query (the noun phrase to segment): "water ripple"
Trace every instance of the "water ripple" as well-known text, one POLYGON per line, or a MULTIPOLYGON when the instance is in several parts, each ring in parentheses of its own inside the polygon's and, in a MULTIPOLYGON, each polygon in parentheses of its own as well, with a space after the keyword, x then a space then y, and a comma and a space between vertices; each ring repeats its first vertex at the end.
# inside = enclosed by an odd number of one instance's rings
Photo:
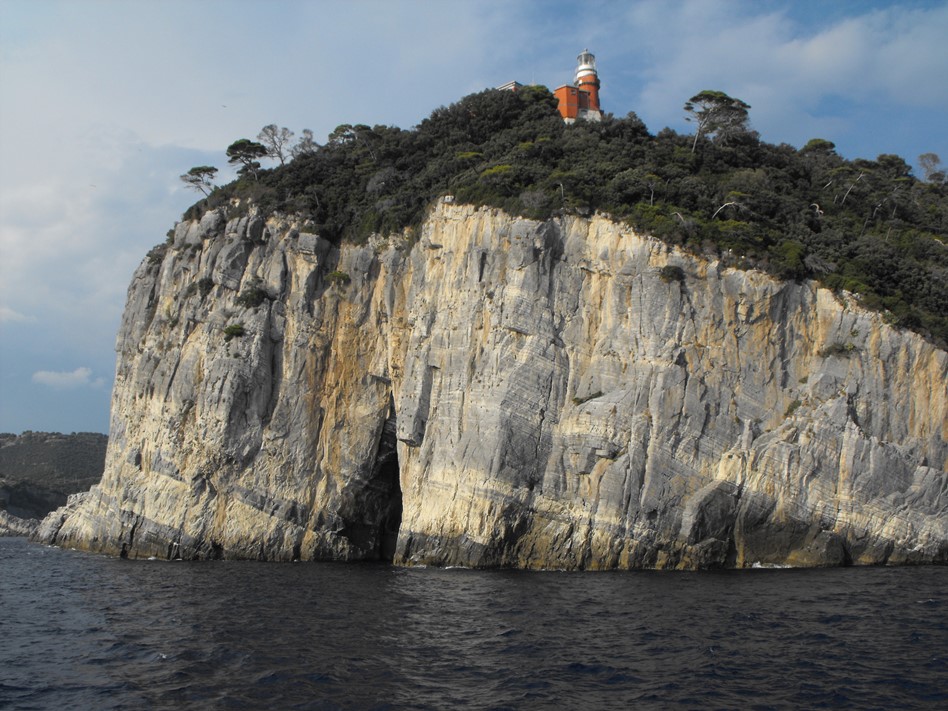
POLYGON ((133 562, 33 546, 20 539, 0 539, 0 708, 416 709, 703 708, 928 708, 948 705, 948 624, 943 613, 948 593, 947 568, 768 570, 700 574, 678 573, 581 574, 392 568, 382 565, 133 562))

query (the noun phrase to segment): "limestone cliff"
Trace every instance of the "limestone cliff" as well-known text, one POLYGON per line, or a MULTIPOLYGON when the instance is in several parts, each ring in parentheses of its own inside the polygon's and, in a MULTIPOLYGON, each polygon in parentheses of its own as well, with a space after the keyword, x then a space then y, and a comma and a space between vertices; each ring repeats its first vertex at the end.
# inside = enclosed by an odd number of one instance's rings
POLYGON ((739 271, 689 255, 600 217, 528 221, 492 210, 442 204, 431 212, 417 239, 335 247, 288 218, 250 214, 228 220, 221 209, 177 226, 167 252, 144 262, 134 276, 120 333, 107 464, 101 483, 46 519, 39 536, 48 542, 134 557, 246 557, 266 559, 394 559, 396 563, 584 569, 946 562, 948 553, 948 355, 912 332, 892 330, 881 317, 810 283, 782 283, 756 271, 739 271))

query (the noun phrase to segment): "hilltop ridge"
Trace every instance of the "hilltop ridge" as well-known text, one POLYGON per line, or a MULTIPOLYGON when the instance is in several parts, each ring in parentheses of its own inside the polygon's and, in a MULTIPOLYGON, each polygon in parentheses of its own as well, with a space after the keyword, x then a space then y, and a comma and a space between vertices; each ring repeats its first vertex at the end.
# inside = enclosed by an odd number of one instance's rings
POLYGON ((326 144, 284 165, 225 185, 187 211, 188 220, 240 198, 242 207, 229 209, 230 216, 254 203, 264 215, 278 211, 304 218, 312 231, 333 242, 363 243, 371 234, 391 234, 420 225, 432 201, 449 194, 459 202, 500 208, 512 215, 544 220, 561 213, 587 215, 599 212, 689 252, 741 268, 759 268, 783 279, 815 279, 831 290, 855 293, 865 307, 882 312, 893 325, 910 328, 945 346, 948 339, 948 184, 939 172, 928 183, 914 178, 906 161, 896 155, 880 155, 875 160, 841 158, 832 142, 818 137, 802 148, 766 143, 746 124, 710 137, 699 132, 691 136, 664 129, 653 136, 633 112, 620 119, 606 113, 601 121, 565 125, 557 110, 557 99, 543 87, 527 86, 514 91, 487 90, 438 109, 411 131, 388 126, 339 125, 326 144))

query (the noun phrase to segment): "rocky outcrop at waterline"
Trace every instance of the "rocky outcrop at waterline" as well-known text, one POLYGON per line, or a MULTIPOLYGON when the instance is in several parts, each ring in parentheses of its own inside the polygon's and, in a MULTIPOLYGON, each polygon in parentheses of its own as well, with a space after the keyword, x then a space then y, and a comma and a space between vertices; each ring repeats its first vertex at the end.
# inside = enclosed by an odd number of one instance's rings
POLYGON ((7 512, 6 510, 0 509, 0 536, 32 536, 37 532, 40 522, 36 519, 18 517, 7 512))
POLYGON ((945 562, 948 558, 948 354, 911 332, 892 329, 882 317, 811 283, 788 283, 693 256, 598 216, 529 221, 486 208, 442 204, 432 211, 417 236, 335 247, 289 217, 248 214, 228 219, 223 209, 177 226, 172 243, 143 263, 135 274, 117 343, 118 360, 106 470, 101 483, 46 519, 38 536, 46 542, 135 557, 390 560, 404 564, 586 569, 945 562))

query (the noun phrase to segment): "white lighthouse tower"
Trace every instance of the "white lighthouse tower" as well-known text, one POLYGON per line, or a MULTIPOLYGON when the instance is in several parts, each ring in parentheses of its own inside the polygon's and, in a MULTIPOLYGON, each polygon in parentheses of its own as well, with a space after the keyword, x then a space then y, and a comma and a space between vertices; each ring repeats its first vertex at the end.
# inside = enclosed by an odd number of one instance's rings
POLYGON ((600 112, 599 97, 600 82, 596 68, 595 56, 586 49, 577 56, 577 67, 575 75, 574 84, 579 89, 588 93, 588 104, 587 109, 590 111, 600 112))

